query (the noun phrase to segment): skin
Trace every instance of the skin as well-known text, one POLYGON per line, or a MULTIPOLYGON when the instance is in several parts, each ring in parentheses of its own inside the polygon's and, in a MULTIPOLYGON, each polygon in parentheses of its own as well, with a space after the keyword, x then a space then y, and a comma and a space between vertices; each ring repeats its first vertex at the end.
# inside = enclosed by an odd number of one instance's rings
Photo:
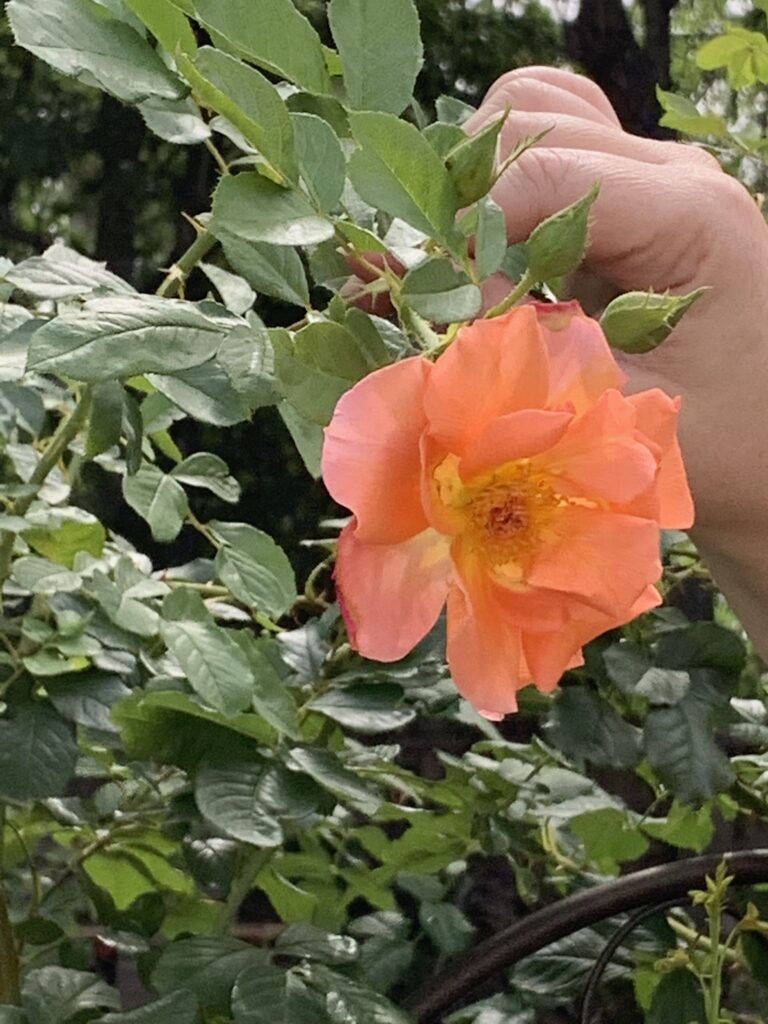
MULTIPOLYGON (((634 289, 687 293, 703 285, 710 287, 664 344, 652 353, 619 357, 633 392, 655 387, 682 398, 680 439, 698 515, 691 535, 762 657, 768 658, 768 229, 753 198, 736 180, 726 175, 712 156, 691 145, 637 138, 623 131, 606 95, 586 78, 557 68, 529 67, 509 72, 496 82, 466 127, 473 133, 507 108, 511 110, 502 134, 502 158, 522 138, 550 129, 546 137, 508 169, 491 194, 505 211, 510 242, 523 241, 540 221, 584 195, 596 180, 600 182, 585 267, 572 281, 572 294, 594 315, 616 294, 634 289)), ((509 282, 498 278, 488 283, 488 307, 509 291, 509 282)))

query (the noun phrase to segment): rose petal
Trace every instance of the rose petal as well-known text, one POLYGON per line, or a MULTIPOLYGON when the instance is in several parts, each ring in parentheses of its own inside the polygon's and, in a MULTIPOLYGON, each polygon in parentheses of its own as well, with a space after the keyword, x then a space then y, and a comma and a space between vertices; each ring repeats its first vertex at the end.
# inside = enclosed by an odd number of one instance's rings
POLYGON ((522 409, 541 408, 546 404, 548 389, 548 367, 546 350, 534 310, 528 306, 515 309, 507 315, 487 320, 480 320, 462 329, 457 339, 438 360, 428 382, 424 404, 432 435, 449 451, 462 455, 493 419, 522 409))
POLYGON ((557 474, 559 487, 564 493, 625 503, 649 488, 657 477, 657 458, 635 429, 636 409, 618 392, 612 389, 605 392, 593 406, 573 421, 559 443, 541 455, 536 462, 557 474))
POLYGON ((558 537, 537 553, 525 579, 532 586, 549 588, 574 594, 597 609, 619 618, 624 616, 648 586, 656 582, 662 573, 659 552, 659 530, 655 522, 601 510, 570 506, 559 511, 556 528, 558 537))
POLYGON ((681 401, 679 397, 671 398, 658 389, 652 389, 628 397, 637 412, 637 429, 661 447, 662 453, 656 481, 656 490, 659 503, 658 515, 661 528, 688 529, 694 522, 695 511, 682 456, 676 434, 677 422, 681 401))
POLYGON ((375 543, 395 543, 413 536, 426 528, 427 522, 420 495, 421 471, 419 444, 426 422, 423 406, 423 395, 432 365, 421 357, 414 357, 376 371, 368 376, 343 395, 325 432, 322 466, 325 483, 335 500, 353 511, 357 518, 357 540, 375 543))
POLYGON ((508 414, 491 421, 460 461, 460 475, 466 480, 509 461, 531 457, 555 445, 562 438, 574 416, 567 412, 532 409, 508 414))
POLYGON ((445 603, 451 567, 448 539, 430 528, 405 542, 389 545, 368 544, 360 541, 353 521, 341 532, 335 578, 341 607, 352 645, 366 657, 385 662, 395 661, 405 656, 433 627, 445 603))
POLYGON ((617 364, 598 322, 584 314, 577 301, 549 304, 533 302, 549 354, 550 368, 549 406, 571 402, 577 412, 582 412, 595 402, 607 388, 622 390, 626 383, 626 377, 617 364))

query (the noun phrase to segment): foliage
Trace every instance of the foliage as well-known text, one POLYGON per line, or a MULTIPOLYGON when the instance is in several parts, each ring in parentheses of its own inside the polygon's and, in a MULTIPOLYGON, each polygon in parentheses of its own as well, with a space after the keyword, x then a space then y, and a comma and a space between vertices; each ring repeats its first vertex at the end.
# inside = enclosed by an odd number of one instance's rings
MULTIPOLYGON (((476 898, 484 871, 503 870, 505 906, 519 914, 648 858, 659 861, 706 848, 729 829, 765 818, 765 692, 761 669, 719 595, 713 621, 690 621, 681 608, 688 588, 712 588, 693 548, 682 534, 664 538, 668 605, 596 641, 555 698, 524 692, 521 717, 497 728, 458 699, 444 663, 441 625, 405 659, 390 666, 363 660, 350 648, 333 596, 330 568, 339 521, 326 521, 308 543, 315 569, 298 580, 288 553, 239 511, 240 485, 222 456, 180 439, 236 428, 260 409, 276 408, 310 476, 317 476, 324 429, 341 394, 370 371, 415 352, 438 354, 462 322, 476 315, 482 281, 522 255, 508 249, 489 190, 498 172, 493 146, 467 144, 458 127, 468 111, 456 98, 437 102, 438 121, 426 129, 411 97, 421 52, 412 4, 382 4, 333 0, 333 50, 289 0, 262 2, 259 32, 239 0, 11 0, 5 7, 19 42, 86 87, 130 102, 168 137, 196 131, 210 146, 221 172, 210 208, 195 220, 195 238, 152 296, 65 245, 0 265, 0 361, 2 650, 0 654, 0 849, 0 1020, 20 1024, 196 1022, 407 1022, 406 997, 419 980, 495 926, 476 898), (154 562, 86 508, 82 480, 86 478, 145 521, 154 539, 154 562), (147 1007, 124 1004, 114 982, 115 961, 134 964, 147 1007), (356 297, 389 296, 393 313, 379 317, 344 299, 356 266, 367 269, 356 297), (438 722, 456 742, 424 765, 420 736, 438 722), (195 538, 201 556, 175 565, 162 552, 177 538, 195 538), (255 293, 283 302, 291 316, 264 320, 253 309, 255 293), (212 287, 202 302, 186 291, 188 276, 201 264, 212 287), (402 61, 376 54, 382 31, 402 61), (260 899, 261 919, 249 925, 246 897, 260 899)), ((595 929, 514 968, 506 994, 456 1016, 465 1021, 532 1021, 540 1008, 568 1005, 605 935, 595 929)), ((615 956, 609 984, 635 987, 647 1020, 659 1020, 661 998, 676 983, 650 969, 676 941, 667 924, 615 956)), ((575 268, 584 244, 580 207, 570 249, 540 228, 530 251, 543 257, 535 279, 575 268)), ((762 924, 750 910, 754 943, 727 949, 736 973, 749 963, 760 982, 762 924)))

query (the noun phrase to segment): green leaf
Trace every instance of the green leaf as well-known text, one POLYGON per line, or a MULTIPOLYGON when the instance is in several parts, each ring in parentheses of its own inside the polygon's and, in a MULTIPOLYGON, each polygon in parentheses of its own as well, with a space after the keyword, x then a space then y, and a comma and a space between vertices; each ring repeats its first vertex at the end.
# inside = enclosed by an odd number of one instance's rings
POLYGON ((325 1024, 329 1020, 324 1011, 323 1003, 315 993, 310 992, 298 978, 267 963, 247 968, 238 976, 232 995, 232 1010, 235 1024, 325 1024))
POLYGON ((324 434, 322 426, 306 418, 292 405, 287 400, 278 404, 278 410, 282 419, 285 424, 309 474, 316 480, 320 479, 322 472, 321 465, 324 434))
POLYGON ((419 921, 424 931, 441 954, 450 955, 461 952, 469 946, 475 933, 475 929, 460 910, 454 904, 423 901, 419 908, 419 921))
POLYGON ((90 459, 119 443, 121 437, 124 402, 124 390, 119 381, 109 380, 94 386, 92 393, 92 403, 89 418, 86 446, 86 457, 90 459))
POLYGON ((415 716, 415 710, 398 708, 404 693, 399 685, 383 683, 367 684, 362 683, 343 688, 333 689, 312 700, 308 706, 349 729, 364 734, 374 734, 400 728, 412 721, 415 716))
POLYGON ((607 647, 602 653, 603 659, 609 679, 625 694, 633 694, 637 684, 651 666, 651 658, 645 649, 639 645, 629 641, 623 640, 607 647))
MULTIPOLYGON (((515 965, 510 975, 513 990, 537 1001, 544 999, 548 1005, 570 1003, 605 947, 606 940, 595 928, 586 928, 554 943, 532 956, 526 958, 515 965)), ((618 955, 614 953, 614 958, 608 965, 603 977, 604 981, 609 981, 626 972, 616 961, 618 955)))
POLYGON ((230 474, 226 463, 217 455, 206 452, 196 452, 185 459, 171 470, 170 476, 186 485, 208 490, 224 501, 235 504, 239 499, 241 494, 240 484, 230 474))
POLYGON ((734 774, 727 758, 715 743, 710 722, 712 707, 701 697, 694 684, 687 695, 673 707, 653 709, 645 720, 644 735, 645 751, 649 762, 683 803, 692 803, 706 799, 727 788, 733 783, 734 774))
POLYGON ((134 289, 125 281, 106 270, 106 264, 92 260, 79 254, 74 250, 60 243, 56 243, 48 248, 41 256, 30 257, 15 266, 3 276, 17 288, 36 299, 62 299, 110 293, 121 294, 135 294, 134 289))
POLYGON ((590 210, 598 195, 600 185, 596 184, 584 197, 550 217, 537 226, 528 238, 526 245, 529 273, 539 282, 570 273, 577 269, 583 259, 588 239, 588 219, 590 210))
POLYGON ((285 396, 304 418, 323 426, 329 423, 337 401, 346 390, 377 366, 376 353, 372 353, 361 346, 361 338, 353 334, 341 325, 331 322, 316 322, 305 327, 292 338, 286 331, 273 332, 271 336, 275 355, 275 369, 285 396))
MULTIPOLYGON (((233 733, 261 743, 271 742, 274 738, 274 731, 262 721, 259 715, 246 712, 230 716, 211 710, 199 703, 195 697, 179 690, 152 690, 141 697, 141 706, 143 710, 164 709, 197 719, 205 723, 219 727, 216 731, 223 737, 225 729, 229 734, 227 738, 228 749, 232 749, 232 745, 237 742, 237 738, 233 733)), ((209 727, 208 735, 212 737, 213 731, 209 727)), ((235 637, 239 637, 239 632, 234 632, 235 637)), ((119 708, 117 712, 118 718, 120 714, 119 708)), ((200 734, 205 735, 205 730, 200 734)))
POLYGON ((480 290, 463 271, 459 270, 447 259, 436 258, 428 260, 409 271, 403 282, 402 297, 420 316, 437 323, 449 323, 472 319, 480 310, 482 298, 480 290))
POLYGON ((260 789, 267 769, 265 764, 255 758, 247 760, 231 760, 226 765, 208 764, 198 771, 195 784, 195 798, 200 812, 219 829, 233 838, 258 847, 276 847, 282 843, 283 833, 278 819, 264 807, 260 789))
POLYGON ((310 92, 331 93, 331 86, 319 37, 308 21, 296 8, 291 0, 259 0, 258 17, 254 17, 252 0, 194 0, 196 16, 209 29, 215 33, 214 41, 219 45, 279 76, 294 82, 310 92))
POLYGON ((430 144, 415 127, 387 113, 365 112, 350 115, 350 121, 354 137, 360 147, 349 160, 349 175, 356 190, 367 203, 405 221, 426 234, 442 242, 448 241, 459 203, 446 167, 430 144))
POLYGON ((591 863, 596 865, 602 873, 618 874, 620 863, 637 859, 647 851, 649 844, 646 838, 630 821, 626 813, 616 808, 604 808, 578 815, 570 820, 569 826, 583 843, 586 856, 591 863))
POLYGON ((210 47, 202 47, 193 59, 180 58, 180 67, 192 84, 198 97, 203 103, 228 119, 254 148, 288 181, 295 181, 298 175, 293 128, 288 109, 276 89, 260 72, 235 58, 210 47))
POLYGON ((202 697, 210 707, 232 717, 250 705, 253 691, 253 682, 248 661, 238 645, 225 630, 208 623, 182 620, 162 623, 161 633, 169 649, 179 662, 192 689, 202 697))
POLYGON ((653 993, 649 1010, 645 1014, 645 1024, 706 1024, 707 1017, 700 985, 692 973, 686 969, 679 969, 663 975, 653 993))
POLYGON ((477 208, 477 229, 475 239, 475 257, 477 271, 482 281, 497 272, 501 267, 507 252, 507 233, 506 220, 502 209, 488 195, 479 201, 477 208))
POLYGON ((285 553, 267 534, 247 524, 213 521, 210 525, 216 535, 223 543, 216 556, 216 574, 238 599, 274 617, 278 616, 290 608, 297 596, 294 572, 285 553))
POLYGON ((262 642, 256 641, 251 633, 239 631, 234 635, 249 660, 255 683, 253 699, 253 706, 256 712, 282 734, 298 739, 299 731, 295 705, 276 669, 266 653, 269 648, 262 642))
POLYGON ((350 105, 353 109, 383 111, 398 115, 410 104, 416 79, 423 62, 423 48, 421 43, 418 11, 413 0, 387 0, 386 5, 374 0, 331 0, 328 9, 330 27, 342 61, 344 82, 350 105))
POLYGON ((196 145, 210 138, 212 130, 203 119, 199 108, 189 97, 182 100, 150 99, 140 104, 138 108, 148 128, 158 137, 175 145, 196 145))
POLYGON ((62 73, 75 77, 89 85, 95 85, 125 102, 136 103, 153 96, 175 99, 183 95, 183 85, 164 64, 157 53, 132 27, 116 19, 103 6, 89 0, 13 0, 6 4, 6 11, 17 43, 62 73))
POLYGON ((691 684, 691 678, 688 672, 680 670, 666 669, 652 667, 647 670, 636 684, 634 692, 648 699, 651 704, 658 705, 675 705, 687 694, 691 684))
POLYGON ((232 318, 215 315, 192 303, 146 296, 133 299, 115 297, 88 300, 80 308, 67 310, 47 323, 34 334, 29 350, 28 369, 41 373, 59 373, 84 381, 101 381, 153 372, 168 374, 202 364, 212 357, 224 336, 238 322, 232 318))
POLYGON ((197 265, 216 289, 227 309, 237 315, 242 315, 250 309, 256 299, 256 294, 249 284, 240 276, 213 264, 202 262, 197 265))
POLYGON ((242 395, 252 409, 276 404, 280 398, 274 371, 274 355, 269 335, 263 324, 255 315, 251 314, 248 327, 237 328, 228 335, 219 350, 217 358, 226 371, 234 388, 242 395))
POLYGON ((730 630, 710 622, 695 622, 683 629, 664 634, 657 643, 656 660, 659 665, 672 669, 711 668, 733 676, 738 676, 744 668, 746 661, 746 651, 743 641, 737 634, 730 630))
POLYGON ((454 97, 447 95, 441 95, 436 101, 436 112, 439 121, 447 124, 460 126, 466 122, 476 111, 474 107, 454 97))
POLYGON ((328 213, 336 207, 343 192, 346 173, 346 160, 336 133, 327 122, 314 115, 305 113, 295 113, 290 116, 294 130, 297 156, 302 180, 311 197, 321 210, 328 213))
POLYGON ((160 999, 134 1010, 123 1013, 110 1013, 101 1018, 98 1024, 197 1024, 199 1017, 198 1005, 197 1000, 192 992, 182 989, 160 999))
POLYGON ((34 593, 51 595, 60 592, 71 592, 79 589, 81 582, 79 575, 65 569, 59 564, 50 561, 46 559, 32 556, 22 556, 13 563, 12 574, 15 581, 24 589, 34 593))
POLYGON ((698 135, 714 135, 720 137, 725 137, 729 134, 727 124, 723 118, 714 114, 701 114, 690 99, 665 91, 657 85, 656 96, 665 113, 660 120, 659 124, 687 134, 698 135))
POLYGON ((174 942, 162 953, 152 976, 152 984, 162 996, 184 989, 192 991, 202 1007, 228 1016, 230 1009, 230 996, 237 977, 246 968, 253 965, 259 966, 269 962, 269 954, 236 939, 228 937, 199 936, 174 942))
POLYGON ((244 397, 236 391, 226 371, 216 358, 200 365, 178 371, 174 375, 146 374, 147 378, 154 387, 195 420, 220 426, 230 426, 250 418, 251 411, 244 397))
POLYGON ((134 843, 123 843, 117 846, 97 851, 84 862, 84 869, 94 883, 108 892, 118 910, 125 910, 143 895, 166 889, 176 893, 190 893, 193 888, 192 880, 183 872, 169 864, 163 855, 134 843))
POLYGON ((178 51, 187 54, 196 52, 197 45, 194 33, 186 17, 168 0, 125 0, 128 6, 143 22, 170 55, 176 55, 178 51))
POLYGON ((366 814, 374 814, 381 802, 379 795, 352 771, 344 767, 332 751, 318 748, 298 747, 290 751, 287 763, 289 769, 303 772, 315 780, 318 784, 338 798, 343 803, 348 803, 366 814))
POLYGON ((640 745, 638 731, 622 719, 609 703, 590 691, 581 687, 567 687, 558 694, 545 726, 548 737, 557 747, 569 756, 596 764, 629 767, 634 766, 640 758, 640 745))
POLYGON ((494 182, 496 170, 496 158, 498 147, 498 139, 506 117, 501 116, 487 125, 474 135, 466 137, 447 154, 445 163, 458 198, 458 203, 460 207, 468 206, 487 195, 494 182))
POLYGON ((117 732, 118 729, 111 717, 111 707, 131 692, 118 676, 95 670, 91 670, 72 676, 62 676, 46 683, 46 691, 51 702, 62 717, 77 724, 106 732, 117 732))
POLYGON ((213 198, 213 232, 223 231, 246 241, 286 246, 311 245, 332 237, 334 230, 331 222, 318 214, 303 194, 283 188, 254 171, 226 176, 221 179, 213 198))
POLYGON ((9 799, 21 801, 61 796, 74 773, 77 750, 73 729, 47 701, 26 701, 14 704, 10 717, 0 718, 0 794, 9 799))
POLYGON ((308 285, 303 265, 297 252, 290 247, 249 242, 237 236, 236 230, 232 232, 214 223, 211 230, 221 242, 228 262, 257 292, 306 308, 310 305, 308 285))
POLYGON ((30 1024, 63 1024, 83 1011, 99 1009, 117 1009, 121 1006, 119 993, 95 974, 50 965, 26 972, 22 987, 22 1005, 30 1024))
POLYGON ((699 808, 693 808, 675 801, 669 811, 666 820, 645 819, 641 826, 644 832, 653 837, 675 846, 693 850, 698 853, 703 852, 709 845, 714 835, 715 827, 712 818, 712 804, 706 804, 699 808))
POLYGON ((153 463, 143 462, 138 472, 132 476, 126 475, 123 479, 123 495, 127 504, 147 522, 151 529, 153 538, 159 542, 169 542, 174 540, 181 530, 189 510, 186 494, 180 484, 170 476, 164 473, 153 463))
POLYGON ((412 1024, 412 1020, 392 1002, 382 995, 348 977, 321 965, 313 964, 307 969, 306 977, 310 985, 325 994, 326 1007, 330 1020, 335 1024, 346 1024, 346 1022, 366 1022, 366 1024, 412 1024))
POLYGON ((427 126, 422 133, 428 140, 440 157, 444 159, 452 149, 467 139, 466 133, 459 126, 447 124, 437 121, 427 126))
POLYGON ((95 558, 101 558, 106 540, 106 530, 100 522, 66 521, 57 527, 48 529, 34 528, 25 532, 25 540, 36 552, 57 563, 72 569, 76 556, 81 552, 87 552, 95 558))
POLYGON ((611 301, 601 316, 600 323, 611 347, 627 353, 641 353, 651 351, 666 339, 690 307, 707 289, 700 288, 684 296, 663 295, 641 292, 626 293, 611 301))

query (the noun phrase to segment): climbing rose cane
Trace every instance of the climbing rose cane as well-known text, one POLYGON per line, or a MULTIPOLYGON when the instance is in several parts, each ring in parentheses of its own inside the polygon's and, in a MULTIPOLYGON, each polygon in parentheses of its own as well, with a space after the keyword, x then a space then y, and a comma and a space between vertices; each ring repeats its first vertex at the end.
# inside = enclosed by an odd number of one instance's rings
POLYGON ((675 431, 680 402, 655 389, 626 397, 620 391, 626 382, 598 325, 574 303, 524 305, 503 316, 468 325, 436 363, 415 356, 370 374, 342 397, 326 433, 322 471, 331 495, 355 514, 340 536, 336 576, 340 602, 352 645, 366 657, 386 662, 402 658, 434 625, 447 599, 448 661, 457 687, 486 716, 496 719, 517 708, 516 691, 532 681, 543 691, 554 689, 564 670, 583 664, 581 649, 587 641, 659 604, 659 528, 687 528, 693 521, 693 507, 675 431))

